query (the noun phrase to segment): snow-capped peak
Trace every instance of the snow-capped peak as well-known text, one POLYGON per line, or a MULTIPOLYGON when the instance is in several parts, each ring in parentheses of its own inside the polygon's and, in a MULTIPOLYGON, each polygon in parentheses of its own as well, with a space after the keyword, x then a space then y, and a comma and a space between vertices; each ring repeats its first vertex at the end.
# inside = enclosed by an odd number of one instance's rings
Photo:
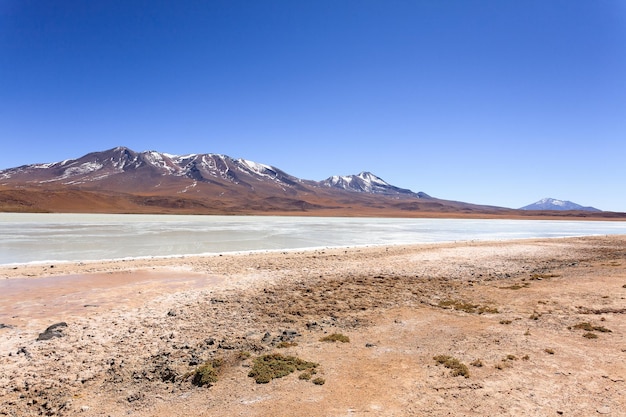
POLYGON ((320 183, 322 185, 328 187, 341 189, 354 192, 393 195, 410 195, 414 197, 422 198, 429 197, 423 193, 413 193, 411 190, 399 188, 391 185, 379 177, 369 172, 363 171, 357 175, 341 176, 336 175, 328 178, 320 183))
POLYGON ((597 211, 602 211, 593 207, 587 207, 565 200, 560 200, 552 198, 544 198, 534 203, 520 208, 520 210, 557 210, 561 211, 570 210, 597 211))

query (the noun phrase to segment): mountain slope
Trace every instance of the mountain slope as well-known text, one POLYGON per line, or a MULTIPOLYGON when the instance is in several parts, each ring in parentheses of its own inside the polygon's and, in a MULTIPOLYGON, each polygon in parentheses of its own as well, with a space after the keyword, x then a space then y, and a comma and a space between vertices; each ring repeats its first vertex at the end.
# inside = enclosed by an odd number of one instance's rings
POLYGON ((534 203, 520 208, 520 210, 545 210, 564 211, 575 210, 597 212, 602 211, 593 207, 586 207, 569 201, 550 198, 544 198, 534 203))
POLYGON ((135 192, 150 192, 160 187, 172 187, 178 192, 188 192, 199 183, 211 184, 226 188, 233 185, 253 190, 256 185, 302 190, 301 181, 297 178, 289 175, 278 169, 265 165, 217 154, 194 154, 181 156, 149 151, 138 153, 122 146, 102 152, 94 152, 77 159, 48 164, 36 164, 0 171, 0 184, 9 185, 13 184, 52 185, 78 187, 84 189, 107 189, 112 191, 135 192))
POLYGON ((519 215, 519 211, 498 207, 478 205, 434 198, 422 192, 415 192, 392 185, 369 172, 346 176, 333 176, 321 181, 300 179, 272 166, 218 154, 173 155, 154 151, 136 152, 126 147, 117 147, 106 151, 90 153, 79 158, 52 163, 27 165, 0 171, 0 211, 54 212, 159 213, 227 214, 287 214, 291 213, 339 216, 482 216, 519 215))
POLYGON ((361 193, 367 193, 389 195, 399 195, 410 196, 418 198, 431 198, 423 192, 415 193, 410 190, 397 187, 386 182, 380 178, 369 172, 362 172, 357 175, 341 176, 333 176, 321 181, 321 185, 326 187, 361 193))

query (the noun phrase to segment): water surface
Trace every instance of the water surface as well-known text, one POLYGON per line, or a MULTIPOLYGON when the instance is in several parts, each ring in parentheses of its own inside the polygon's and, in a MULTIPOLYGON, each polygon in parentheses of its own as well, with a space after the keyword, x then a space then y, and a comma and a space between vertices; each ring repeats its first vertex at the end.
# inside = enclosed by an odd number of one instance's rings
POLYGON ((547 238, 592 235, 626 234, 626 222, 582 221, 430 219, 292 217, 174 215, 46 214, 0 213, 0 264, 96 260, 126 258, 220 253, 238 251, 272 250, 329 247, 405 244, 479 240, 502 240, 526 238, 547 238))

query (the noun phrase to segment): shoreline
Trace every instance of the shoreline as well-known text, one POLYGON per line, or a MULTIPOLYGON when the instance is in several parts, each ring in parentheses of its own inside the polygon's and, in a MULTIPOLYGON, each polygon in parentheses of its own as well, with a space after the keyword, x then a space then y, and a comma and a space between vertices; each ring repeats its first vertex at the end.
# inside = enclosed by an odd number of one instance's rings
POLYGON ((64 272, 56 273, 60 270, 65 271, 72 270, 81 271, 94 269, 99 271, 103 268, 99 265, 107 265, 123 263, 130 265, 140 265, 139 268, 144 267, 149 263, 161 264, 168 261, 178 261, 182 263, 192 262, 199 259, 215 257, 252 255, 272 255, 284 253, 312 252, 330 250, 351 250, 389 248, 394 247, 419 248, 431 245, 468 244, 479 243, 501 243, 525 241, 537 241, 557 239, 569 239, 601 237, 622 237, 626 234, 592 234, 546 237, 529 237, 512 238, 508 237, 500 239, 477 239, 411 243, 367 244, 361 245, 319 246, 296 248, 267 249, 244 250, 220 252, 208 252, 196 254, 182 254, 147 256, 84 260, 47 260, 27 262, 21 262, 0 264, 0 279, 16 277, 34 277, 34 271, 41 269, 45 276, 52 276, 68 273, 64 272), (19 275, 23 270, 25 275, 19 275), (12 273, 12 271, 19 271, 18 273, 12 273))
POLYGON ((626 235, 450 243, 266 253, 121 262, 31 268, 32 277, 1 277, 0 285, 13 286, 0 312, 0 415, 36 416, 41 415, 98 417, 132 414, 141 417, 162 417, 174 415, 222 416, 353 415, 357 416, 448 415, 618 415, 626 406, 625 389, 626 315, 626 235), (319 386, 293 375, 258 385, 248 374, 255 358, 264 354, 292 355, 319 364, 316 375, 326 382, 319 386), (216 381, 209 387, 193 386, 190 376, 201 364, 222 362, 216 381), (469 377, 456 377, 432 359, 447 354, 468 367, 469 377), (336 332, 349 337, 349 343, 323 343, 320 339, 336 332), (48 326, 64 323, 50 340, 38 340, 48 326), (594 339, 575 327, 588 322, 594 339))
POLYGON ((454 245, 484 245, 518 243, 525 242, 529 243, 563 239, 575 239, 611 237, 626 238, 626 234, 604 235, 562 236, 533 238, 470 240, 431 242, 404 244, 403 243, 313 247, 281 249, 264 249, 245 251, 220 252, 199 254, 152 256, 148 256, 92 260, 39 261, 24 263, 0 264, 0 279, 25 278, 33 279, 58 276, 111 273, 116 272, 129 272, 145 269, 167 269, 171 271, 179 269, 183 272, 194 272, 186 269, 206 259, 219 258, 228 259, 249 256, 272 256, 288 254, 303 254, 328 251, 339 252, 366 250, 375 252, 383 248, 414 250, 429 249, 454 245))

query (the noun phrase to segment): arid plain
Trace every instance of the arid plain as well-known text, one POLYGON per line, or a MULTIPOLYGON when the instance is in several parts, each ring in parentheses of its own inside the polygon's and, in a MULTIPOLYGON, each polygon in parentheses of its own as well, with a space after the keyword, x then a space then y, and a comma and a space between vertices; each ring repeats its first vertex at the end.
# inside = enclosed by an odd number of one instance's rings
POLYGON ((128 261, 1 267, 0 272, 0 415, 134 416, 480 416, 493 415, 556 416, 624 415, 626 379, 626 236, 596 237, 318 250, 128 261), (299 358, 314 367, 259 384, 249 376, 264 355, 268 358, 299 358), (203 385, 200 377, 207 368, 212 372, 203 385), (321 341, 332 334, 345 341, 321 341))

